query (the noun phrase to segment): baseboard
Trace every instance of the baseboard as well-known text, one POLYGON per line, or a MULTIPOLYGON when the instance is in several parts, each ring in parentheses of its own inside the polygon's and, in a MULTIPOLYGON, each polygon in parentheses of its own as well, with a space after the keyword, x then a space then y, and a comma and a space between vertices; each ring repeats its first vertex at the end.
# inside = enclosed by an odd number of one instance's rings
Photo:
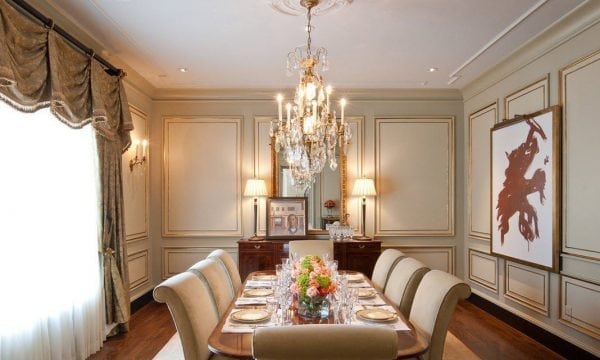
POLYGON ((477 295, 472 293, 468 300, 475 305, 485 311, 502 321, 552 350, 560 355, 570 359, 597 359, 597 357, 586 351, 534 324, 487 300, 477 295))
POLYGON ((130 313, 133 314, 136 312, 145 305, 152 301, 153 299, 152 292, 153 294, 153 289, 151 289, 130 303, 130 313))

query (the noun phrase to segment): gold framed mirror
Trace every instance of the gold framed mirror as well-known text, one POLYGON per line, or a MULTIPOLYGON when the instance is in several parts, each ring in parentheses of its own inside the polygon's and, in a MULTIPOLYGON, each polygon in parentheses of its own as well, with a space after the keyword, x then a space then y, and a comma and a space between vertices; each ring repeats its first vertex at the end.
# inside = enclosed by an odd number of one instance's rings
POLYGON ((347 158, 345 154, 337 154, 338 158, 338 168, 333 172, 327 164, 319 177, 311 187, 304 193, 300 194, 296 188, 289 183, 289 175, 287 163, 283 157, 283 152, 277 153, 273 146, 275 138, 271 138, 271 193, 274 196, 304 196, 308 197, 308 222, 309 226, 308 231, 308 235, 327 234, 326 225, 338 221, 345 224, 345 214, 347 214, 347 158), (325 201, 332 200, 335 204, 334 210, 325 207, 325 201))

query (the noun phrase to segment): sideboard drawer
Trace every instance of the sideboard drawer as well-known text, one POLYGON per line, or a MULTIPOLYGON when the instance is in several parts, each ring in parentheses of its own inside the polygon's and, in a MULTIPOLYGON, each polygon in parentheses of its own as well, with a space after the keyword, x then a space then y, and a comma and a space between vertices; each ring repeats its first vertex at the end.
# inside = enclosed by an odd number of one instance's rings
POLYGON ((376 251, 380 251, 381 247, 381 243, 379 242, 372 242, 363 241, 359 242, 355 242, 357 243, 351 242, 347 243, 347 251, 350 252, 355 252, 376 251))
POLYGON ((274 243, 272 242, 240 242, 239 245, 239 250, 242 251, 250 251, 254 252, 261 251, 270 252, 274 251, 274 243))

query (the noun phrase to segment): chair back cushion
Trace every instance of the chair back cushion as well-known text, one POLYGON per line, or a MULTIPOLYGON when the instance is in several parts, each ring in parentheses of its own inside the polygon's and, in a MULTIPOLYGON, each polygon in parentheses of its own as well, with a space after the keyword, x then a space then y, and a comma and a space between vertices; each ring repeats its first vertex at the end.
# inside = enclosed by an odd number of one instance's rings
POLYGON ((329 258, 333 260, 333 243, 329 240, 298 240, 294 241, 289 241, 289 255, 297 255, 298 257, 302 257, 308 255, 316 255, 322 257, 326 254, 328 254, 329 258))
POLYGON ((223 315, 235 297, 235 293, 230 284, 229 275, 224 267, 218 262, 213 259, 207 258, 195 264, 187 270, 193 273, 201 280, 207 283, 213 297, 216 305, 219 316, 223 315))
POLYGON ((338 359, 342 360, 387 359, 397 359, 398 335, 393 329, 373 326, 357 325, 311 324, 299 326, 256 328, 253 339, 253 357, 258 360, 301 360, 310 359, 315 360, 324 359, 333 360, 338 359))
POLYGON ((221 249, 216 249, 208 255, 208 259, 209 258, 213 259, 221 264, 226 268, 228 273, 233 291, 236 294, 241 290, 242 286, 242 281, 240 276, 239 269, 235 261, 230 254, 225 251, 221 249))
POLYGON ((379 291, 384 291, 390 272, 393 267, 405 254, 398 250, 394 249, 386 249, 381 253, 376 262, 373 271, 372 275, 371 280, 374 285, 379 291))
POLYGON ((423 277, 430 269, 423 263, 413 258, 405 257, 398 262, 391 271, 385 289, 385 296, 389 299, 398 307, 405 318, 409 318, 410 312, 415 294, 420 283, 423 277))
POLYGON ((426 354, 429 359, 442 359, 443 351, 447 328, 458 300, 465 299, 470 295, 471 291, 469 286, 457 277, 439 270, 432 270, 425 274, 416 292, 410 314, 409 320, 415 327, 419 331, 425 336, 430 343, 428 352, 426 354))
POLYGON ((186 360, 207 360, 212 354, 208 349, 208 338, 218 321, 218 315, 213 309, 210 291, 207 286, 192 273, 184 272, 167 279, 156 287, 153 293, 154 299, 158 302, 167 304, 179 334, 186 360))

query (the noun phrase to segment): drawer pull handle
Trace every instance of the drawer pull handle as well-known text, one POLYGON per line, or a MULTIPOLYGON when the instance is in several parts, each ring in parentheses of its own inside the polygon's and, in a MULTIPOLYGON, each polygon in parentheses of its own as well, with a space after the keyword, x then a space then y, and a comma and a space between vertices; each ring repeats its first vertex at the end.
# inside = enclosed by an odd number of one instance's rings
POLYGON ((361 249, 363 249, 367 246, 365 245, 359 245, 360 250, 361 249))
POLYGON ((256 249, 260 249, 261 247, 261 245, 254 245, 255 250, 256 249))

